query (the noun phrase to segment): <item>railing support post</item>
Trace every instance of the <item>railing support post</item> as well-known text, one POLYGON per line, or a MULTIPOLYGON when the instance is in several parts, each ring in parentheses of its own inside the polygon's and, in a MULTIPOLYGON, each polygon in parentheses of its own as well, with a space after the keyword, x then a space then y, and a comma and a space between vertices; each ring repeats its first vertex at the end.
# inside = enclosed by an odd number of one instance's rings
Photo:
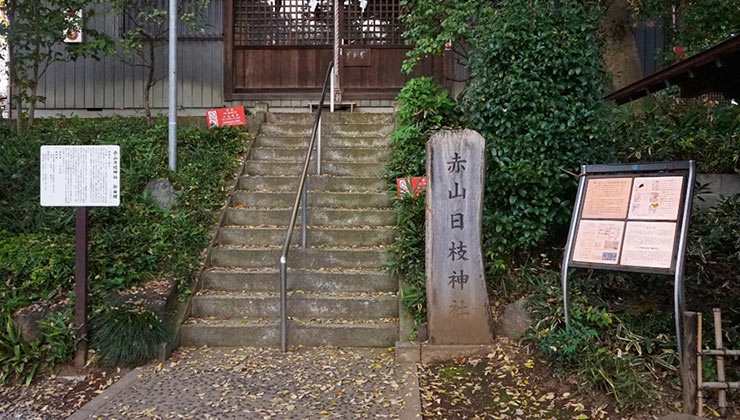
POLYGON ((280 309, 280 344, 281 352, 285 353, 287 350, 287 261, 285 257, 281 257, 280 262, 280 294, 281 292, 280 301, 281 302, 280 309))
POLYGON ((321 175, 321 163, 322 161, 321 156, 322 146, 321 125, 322 121, 320 116, 317 131, 317 175, 321 175))
POLYGON ((307 245, 307 224, 308 214, 307 197, 308 193, 307 192, 307 188, 304 187, 302 191, 302 233, 301 246, 305 249, 307 245))

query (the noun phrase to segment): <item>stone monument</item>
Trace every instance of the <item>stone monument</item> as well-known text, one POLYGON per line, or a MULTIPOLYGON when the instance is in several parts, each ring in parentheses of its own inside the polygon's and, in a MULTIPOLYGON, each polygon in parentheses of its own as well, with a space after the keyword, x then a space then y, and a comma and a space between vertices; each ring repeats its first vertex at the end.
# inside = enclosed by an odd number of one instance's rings
POLYGON ((479 133, 471 130, 453 131, 445 130, 437 133, 427 142, 427 166, 426 253, 427 299, 430 345, 470 345, 491 344, 493 340, 493 328, 483 266, 481 243, 481 227, 485 163, 484 153, 485 141, 479 133))

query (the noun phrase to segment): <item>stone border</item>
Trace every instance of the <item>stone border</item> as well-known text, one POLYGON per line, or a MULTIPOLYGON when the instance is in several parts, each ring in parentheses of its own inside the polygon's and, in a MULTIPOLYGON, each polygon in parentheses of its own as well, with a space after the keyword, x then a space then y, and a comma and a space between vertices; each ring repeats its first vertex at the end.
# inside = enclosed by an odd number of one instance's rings
POLYGON ((97 411, 116 396, 138 381, 141 372, 140 368, 136 368, 115 383, 75 412, 66 420, 82 420, 89 419, 97 411))
POLYGON ((211 251, 217 244, 216 238, 218 230, 222 225, 229 207, 229 203, 241 177, 245 173, 246 163, 249 158, 254 141, 262 125, 267 119, 268 107, 264 106, 257 108, 254 114, 250 114, 247 118, 247 124, 248 130, 254 137, 245 148, 242 161, 238 168, 234 173, 233 178, 226 188, 227 198, 224 204, 206 250, 206 256, 202 263, 199 271, 190 285, 191 295, 182 301, 176 301, 177 287, 171 291, 171 300, 174 307, 168 306, 167 311, 173 315, 169 319, 170 338, 162 344, 158 358, 161 362, 167 360, 174 350, 180 346, 180 336, 181 326, 190 314, 192 297, 202 286, 201 280, 203 273, 210 263, 211 251))

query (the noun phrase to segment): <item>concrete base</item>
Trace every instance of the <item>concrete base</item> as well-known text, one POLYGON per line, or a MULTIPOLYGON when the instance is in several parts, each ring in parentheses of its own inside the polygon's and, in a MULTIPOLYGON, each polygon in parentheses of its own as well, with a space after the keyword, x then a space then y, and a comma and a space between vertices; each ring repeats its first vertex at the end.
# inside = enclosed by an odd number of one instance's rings
POLYGON ((395 353, 396 361, 400 363, 419 363, 421 360, 421 348, 419 342, 405 341, 397 341, 395 349, 395 353))
POLYGON ((421 362, 425 364, 457 358, 468 357, 482 355, 489 353, 496 347, 492 345, 443 345, 421 344, 421 362))

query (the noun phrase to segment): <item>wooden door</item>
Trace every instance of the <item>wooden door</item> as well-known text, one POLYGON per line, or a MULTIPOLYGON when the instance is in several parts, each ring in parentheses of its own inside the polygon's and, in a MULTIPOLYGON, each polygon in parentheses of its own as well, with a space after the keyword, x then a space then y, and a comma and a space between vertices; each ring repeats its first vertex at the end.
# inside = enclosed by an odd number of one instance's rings
MULTIPOLYGON (((334 30, 334 0, 225 0, 225 99, 318 99, 328 64, 333 58, 334 30)), ((340 25, 341 53, 339 66, 340 85, 345 99, 392 99, 410 77, 401 73, 401 64, 409 48, 403 44, 400 0, 341 0, 339 21, 340 25)), ((433 75, 442 83, 445 70, 445 60, 440 57, 423 61, 413 76, 433 75)))

